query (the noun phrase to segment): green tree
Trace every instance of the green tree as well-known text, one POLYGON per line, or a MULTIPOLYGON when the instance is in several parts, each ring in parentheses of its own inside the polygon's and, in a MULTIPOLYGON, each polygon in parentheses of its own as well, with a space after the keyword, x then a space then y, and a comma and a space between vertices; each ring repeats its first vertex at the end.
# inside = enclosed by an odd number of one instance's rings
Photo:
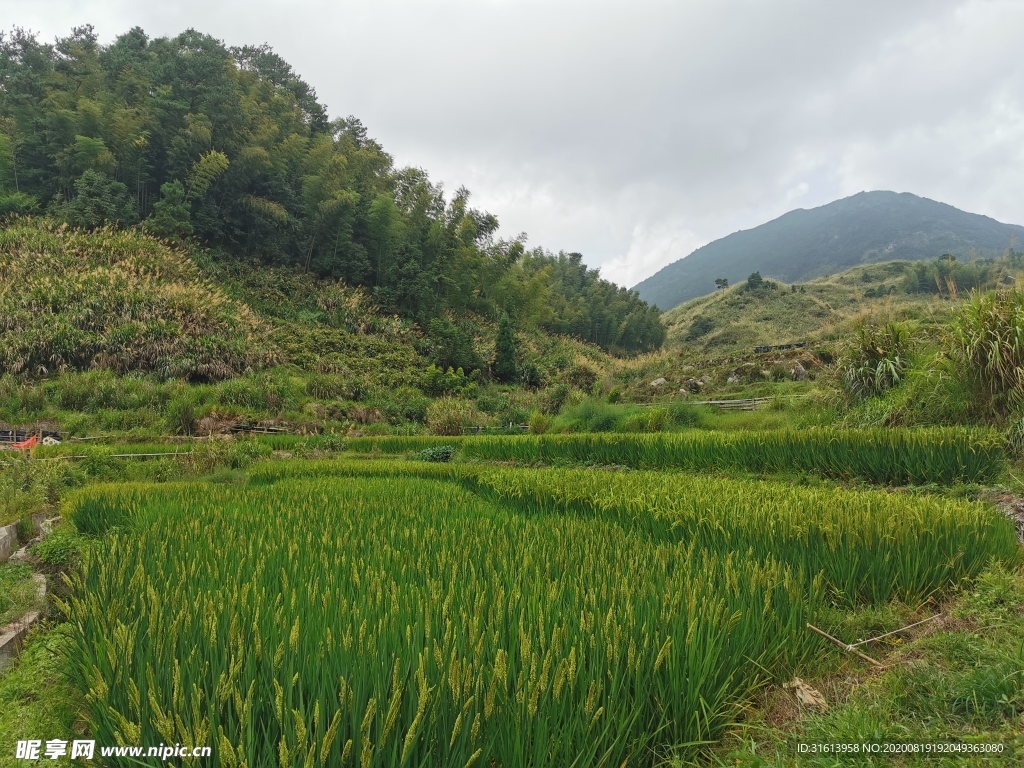
POLYGON ((492 369, 496 380, 503 382, 514 382, 517 377, 517 339, 508 314, 503 314, 499 321, 496 342, 496 354, 492 369))
POLYGON ((179 180, 165 183, 161 187, 161 199, 153 207, 153 213, 145 222, 145 230, 158 237, 173 241, 181 240, 191 235, 193 230, 190 220, 190 211, 185 199, 185 188, 179 180))
POLYGON ((0 195, 4 212, 27 211, 37 204, 81 226, 145 221, 147 229, 163 237, 191 236, 211 246, 218 260, 242 256, 274 264, 293 265, 370 290, 381 308, 426 326, 440 316, 513 314, 519 325, 573 335, 617 353, 647 351, 662 345, 665 331, 658 312, 633 293, 607 282, 583 264, 580 255, 525 251, 523 237, 496 242, 497 218, 470 205, 470 191, 460 188, 449 195, 420 168, 399 168, 356 118, 329 119, 314 90, 266 45, 228 49, 215 38, 190 29, 174 38, 151 38, 136 27, 104 46, 87 25, 48 45, 22 29, 0 36, 0 195))
POLYGON ((763 287, 764 283, 763 279, 759 271, 758 271, 751 274, 747 279, 747 288, 750 290, 756 290, 763 287))
POLYGON ((443 371, 449 369, 457 370, 461 369, 467 374, 483 368, 483 362, 473 344, 473 338, 466 330, 446 318, 434 318, 429 325, 429 336, 432 347, 431 359, 434 364, 443 371))
POLYGON ((65 221, 72 226, 92 229, 106 224, 119 225, 130 225, 137 222, 138 214, 135 201, 129 196, 126 186, 104 174, 93 170, 87 170, 74 183, 75 194, 72 199, 57 206, 57 213, 65 221))
POLYGON ((717 289, 724 289, 728 287, 728 280, 724 278, 716 278, 715 283, 717 289))

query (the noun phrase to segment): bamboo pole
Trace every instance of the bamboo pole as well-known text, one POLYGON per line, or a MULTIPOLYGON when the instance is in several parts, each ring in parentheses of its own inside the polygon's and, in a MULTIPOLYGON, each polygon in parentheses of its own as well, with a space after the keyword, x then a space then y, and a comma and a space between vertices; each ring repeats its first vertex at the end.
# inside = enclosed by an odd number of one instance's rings
POLYGON ((846 651, 851 653, 873 665, 877 668, 884 669, 885 665, 878 661, 858 651, 852 646, 847 644, 818 628, 808 623, 807 628, 819 635, 827 639, 846 651))

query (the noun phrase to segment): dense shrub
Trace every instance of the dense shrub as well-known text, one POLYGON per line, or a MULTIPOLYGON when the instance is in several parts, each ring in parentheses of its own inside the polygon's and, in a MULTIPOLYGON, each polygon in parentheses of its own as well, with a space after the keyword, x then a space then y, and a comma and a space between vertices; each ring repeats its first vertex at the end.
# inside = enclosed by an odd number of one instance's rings
POLYGON ((994 410, 1001 413, 1024 409, 1024 289, 1001 291, 973 292, 966 303, 956 312, 951 326, 950 343, 950 356, 960 366, 963 377, 975 384, 980 394, 987 399, 994 410))
POLYGON ((64 568, 70 567, 76 563, 80 555, 83 542, 83 538, 70 527, 62 527, 55 530, 48 536, 32 547, 31 553, 43 563, 51 567, 64 568))
POLYGON ((840 364, 841 382, 846 392, 855 397, 870 397, 881 393, 899 384, 903 379, 910 365, 912 330, 908 324, 893 322, 882 325, 875 325, 863 322, 856 326, 846 346, 844 356, 840 364))
POLYGON ((436 435, 454 436, 461 435, 464 430, 474 426, 478 415, 473 405, 450 397, 443 397, 432 402, 427 409, 426 416, 426 424, 430 433, 436 435))
POLYGON ((454 457, 457 450, 455 446, 451 445, 440 445, 426 448, 419 452, 418 456, 419 460, 429 462, 450 462, 454 457))

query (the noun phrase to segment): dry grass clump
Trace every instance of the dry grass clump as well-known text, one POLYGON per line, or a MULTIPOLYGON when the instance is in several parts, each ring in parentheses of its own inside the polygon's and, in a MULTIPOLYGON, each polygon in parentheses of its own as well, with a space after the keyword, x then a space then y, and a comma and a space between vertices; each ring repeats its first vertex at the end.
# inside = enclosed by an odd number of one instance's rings
POLYGON ((162 376, 202 381, 226 378, 273 362, 275 353, 260 341, 266 336, 264 325, 245 305, 232 300, 202 280, 197 267, 184 255, 154 239, 135 232, 102 229, 87 234, 42 220, 25 220, 0 231, 0 372, 43 376, 75 369, 104 368, 120 372, 150 371, 162 376))

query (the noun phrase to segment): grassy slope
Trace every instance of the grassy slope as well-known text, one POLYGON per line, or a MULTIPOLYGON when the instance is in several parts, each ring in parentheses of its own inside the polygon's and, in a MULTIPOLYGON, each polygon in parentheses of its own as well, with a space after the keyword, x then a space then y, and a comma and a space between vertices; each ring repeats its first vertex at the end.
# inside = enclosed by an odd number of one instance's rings
POLYGON ((943 618, 864 649, 888 665, 885 671, 874 671, 836 650, 808 682, 832 705, 827 713, 800 708, 791 692, 777 689, 768 693, 732 742, 722 746, 716 762, 741 768, 803 766, 818 768, 852 765, 967 765, 1020 764, 1024 750, 1024 571, 1004 569, 996 566, 940 605, 927 605, 916 611, 899 605, 847 616, 837 633, 844 639, 873 637, 941 612, 943 618), (832 743, 860 744, 866 742, 890 742, 1003 744, 1005 752, 1001 758, 957 756, 926 760, 920 757, 800 756, 797 744, 832 743))
POLYGON ((38 607, 38 589, 32 577, 32 568, 27 563, 0 563, 0 627, 18 620, 31 609, 38 607))
POLYGON ((932 324, 947 317, 953 302, 946 298, 906 293, 900 289, 906 262, 888 262, 858 267, 799 285, 794 293, 790 285, 780 284, 777 290, 747 291, 745 282, 686 303, 666 313, 665 320, 669 330, 669 346, 682 349, 691 354, 716 354, 752 351, 753 346, 786 344, 796 342, 826 343, 839 339, 845 326, 853 319, 868 315, 891 318, 915 318, 932 324), (711 326, 705 334, 695 335, 694 322, 705 317, 711 326), (896 290, 881 297, 864 296, 869 289, 878 294, 879 288, 896 290))
MULTIPOLYGON (((219 259, 197 247, 185 252, 132 231, 73 232, 41 219, 24 219, 0 230, 0 370, 23 376, 0 376, 0 425, 37 426, 80 434, 130 434, 145 438, 204 429, 204 418, 216 423, 258 419, 284 422, 298 429, 421 429, 429 399, 451 393, 475 402, 474 424, 521 422, 545 401, 545 393, 498 386, 468 379, 440 384, 430 370, 431 344, 413 324, 379 312, 365 294, 336 281, 318 280, 298 270, 219 259)), ((563 385, 586 390, 615 366, 615 361, 597 346, 525 328, 519 333, 521 355, 536 365, 543 388, 563 385)), ((485 363, 494 356, 495 324, 484 317, 461 317, 474 337, 474 347, 485 363)))
MULTIPOLYGON (((84 736, 78 716, 81 707, 80 696, 70 683, 63 652, 68 642, 70 624, 44 625, 32 632, 21 655, 11 667, 0 674, 0 768, 28 765, 27 761, 15 759, 17 741, 28 739, 60 739, 70 741, 84 736)), ((40 760, 39 764, 66 766, 72 763, 65 757, 57 761, 40 760)))

